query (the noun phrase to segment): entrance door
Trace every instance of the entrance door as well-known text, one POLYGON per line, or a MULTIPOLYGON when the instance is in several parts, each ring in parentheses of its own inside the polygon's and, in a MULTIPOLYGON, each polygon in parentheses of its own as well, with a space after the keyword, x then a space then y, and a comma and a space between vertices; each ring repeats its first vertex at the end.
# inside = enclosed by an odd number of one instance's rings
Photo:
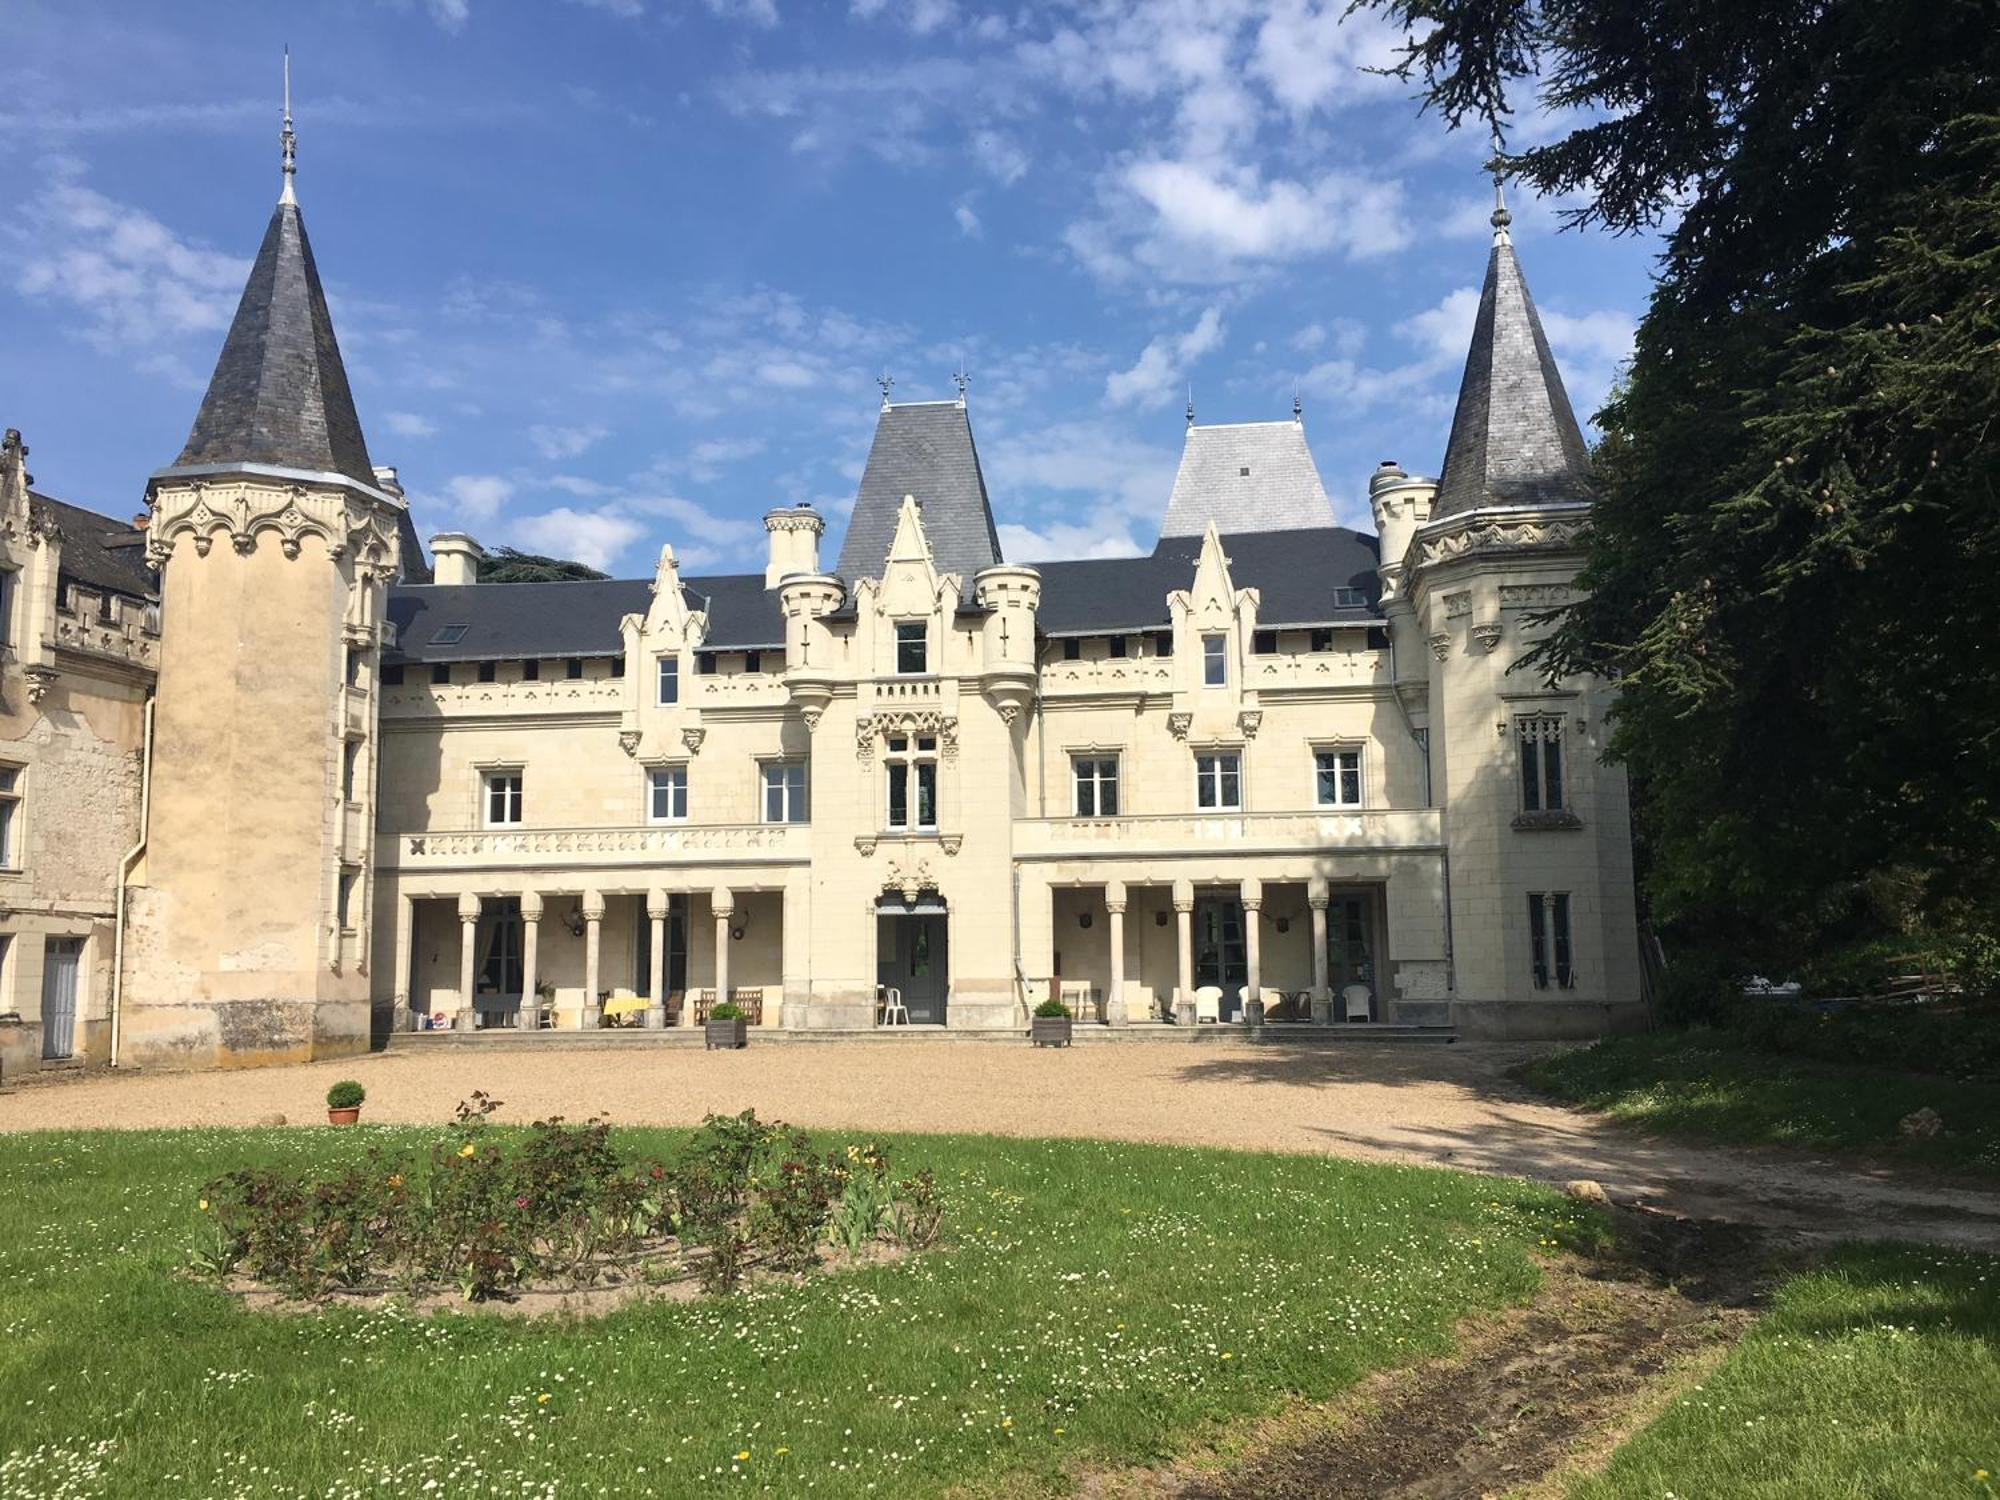
POLYGON ((1236 897, 1206 897, 1197 895, 1193 913, 1193 943, 1194 979, 1197 987, 1218 986, 1223 992, 1219 1013, 1225 1021, 1239 1018, 1243 986, 1247 985, 1248 973, 1243 907, 1236 897))
POLYGON ((45 1060, 67 1059, 73 1055, 76 1018, 76 1007, 82 939, 50 937, 46 940, 42 994, 43 1056, 45 1060))
POLYGON ((1328 974, 1339 1020, 1345 1018, 1343 991, 1348 985, 1363 984, 1370 990, 1372 1015, 1379 1020, 1374 937, 1374 897, 1368 893, 1337 893, 1330 899, 1327 916, 1328 974))
POLYGON ((877 964, 882 983, 900 990, 911 1024, 946 1024, 949 979, 948 948, 948 918, 942 913, 886 915, 881 919, 881 961, 877 964))

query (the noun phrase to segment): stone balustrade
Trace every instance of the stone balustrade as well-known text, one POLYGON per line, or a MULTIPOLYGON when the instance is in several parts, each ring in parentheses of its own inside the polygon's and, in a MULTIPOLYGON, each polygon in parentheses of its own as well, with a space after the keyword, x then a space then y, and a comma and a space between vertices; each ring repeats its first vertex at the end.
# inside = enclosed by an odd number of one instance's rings
POLYGON ((1107 818, 1050 818, 1017 820, 1014 825, 1014 851, 1017 859, 1064 859, 1091 856, 1254 854, 1319 851, 1384 852, 1436 850, 1443 844, 1441 812, 1433 808, 1350 812, 1190 813, 1107 818))
MULTIPOLYGON (((616 678, 552 679, 438 684, 407 681, 399 685, 384 685, 381 694, 383 718, 434 718, 616 712, 625 705, 626 682, 616 678)), ((412 675, 423 669, 410 667, 412 675)))
POLYGON ((558 870, 583 867, 730 864, 804 864, 811 857, 809 824, 683 824, 531 829, 519 828, 456 831, 384 832, 377 837, 377 866, 384 871, 436 872, 460 869, 513 869, 558 870))

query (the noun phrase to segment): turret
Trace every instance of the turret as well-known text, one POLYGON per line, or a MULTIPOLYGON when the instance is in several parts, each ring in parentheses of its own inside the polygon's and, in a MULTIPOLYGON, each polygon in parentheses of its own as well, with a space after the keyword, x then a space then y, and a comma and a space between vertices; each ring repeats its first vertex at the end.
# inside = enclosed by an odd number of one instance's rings
POLYGON ((823 620, 843 603, 845 592, 840 578, 815 572, 793 572, 779 584, 780 606, 785 622, 785 680, 790 701, 801 710, 809 728, 815 728, 834 692, 833 664, 834 642, 823 620))
POLYGON ((1009 726, 1033 700, 1037 675, 1036 652, 1036 618, 1041 596, 1041 574, 1031 567, 1005 564, 981 570, 974 578, 975 601, 988 612, 982 632, 981 691, 1009 726))
POLYGON ((775 508, 765 514, 764 523, 769 539, 765 584, 766 590, 776 588, 785 577, 794 574, 819 574, 819 545, 825 529, 825 521, 811 505, 802 502, 796 506, 775 508))

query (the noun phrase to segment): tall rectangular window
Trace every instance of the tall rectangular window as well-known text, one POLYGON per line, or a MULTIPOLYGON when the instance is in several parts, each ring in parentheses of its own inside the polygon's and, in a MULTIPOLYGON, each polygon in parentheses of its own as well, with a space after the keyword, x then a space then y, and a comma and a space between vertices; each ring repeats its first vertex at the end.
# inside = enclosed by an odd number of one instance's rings
POLYGON ((355 740, 343 741, 342 795, 343 801, 352 802, 357 800, 357 788, 362 742, 355 740))
POLYGON ((1197 781, 1197 804, 1199 808, 1213 810, 1241 810, 1240 756, 1236 753, 1203 753, 1196 757, 1197 781))
POLYGON ((1563 757, 1563 720, 1560 714, 1536 714, 1517 717, 1516 726, 1521 782, 1521 807, 1525 812, 1557 812, 1566 808, 1563 757))
POLYGON ((15 575, 13 570, 0 569, 0 645, 11 644, 13 637, 11 622, 11 613, 15 595, 15 575))
POLYGON ((486 824, 490 827, 501 827, 521 824, 523 814, 523 773, 517 769, 487 772, 484 781, 486 824))
POLYGON ((1075 797, 1075 815, 1081 817, 1114 817, 1119 813, 1118 762, 1116 756, 1079 756, 1073 758, 1075 797))
POLYGON ((896 671, 903 675, 922 675, 928 672, 927 639, 927 624, 923 621, 901 621, 896 624, 896 671))
POLYGON ((809 821, 807 778, 807 766, 802 762, 770 762, 763 766, 764 821, 771 823, 804 823, 809 821))
POLYGON ((688 814, 688 779, 685 765, 653 767, 649 772, 649 819, 656 823, 685 821, 688 814))
POLYGON ((937 826, 937 780, 936 739, 932 736, 919 736, 912 740, 906 737, 892 737, 887 742, 885 760, 887 783, 886 825, 889 829, 904 831, 934 831, 937 826))
POLYGON ((1219 687, 1227 684, 1227 638, 1219 634, 1202 636, 1203 666, 1203 681, 1205 686, 1219 687))
POLYGON ((1533 982, 1536 989, 1574 988, 1575 978, 1572 947, 1569 893, 1538 893, 1528 894, 1533 982))
POLYGON ((677 704, 679 697, 679 663, 677 657, 663 655, 657 659, 657 703, 663 706, 677 704))
POLYGON ((356 909, 361 873, 358 866, 343 866, 340 873, 338 892, 338 924, 343 931, 353 931, 357 925, 356 909))
POLYGON ((22 868, 21 831, 23 795, 23 767, 7 765, 0 767, 0 869, 14 870, 22 868))
POLYGON ((1323 749, 1315 751, 1316 802, 1321 806, 1358 807, 1362 805, 1363 797, 1360 747, 1323 749))

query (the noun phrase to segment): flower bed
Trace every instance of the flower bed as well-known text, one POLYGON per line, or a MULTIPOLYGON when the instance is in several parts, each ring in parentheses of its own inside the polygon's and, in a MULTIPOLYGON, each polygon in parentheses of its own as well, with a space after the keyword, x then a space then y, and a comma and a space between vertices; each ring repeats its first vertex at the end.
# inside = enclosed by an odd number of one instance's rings
POLYGON ((903 1251, 927 1248, 941 1236, 943 1212, 935 1182, 928 1170, 894 1182, 885 1154, 872 1144, 821 1155, 808 1134, 755 1116, 710 1117, 672 1160, 626 1156, 614 1145, 608 1123, 544 1120, 513 1136, 490 1126, 499 1102, 477 1092, 427 1153, 368 1151, 364 1160, 330 1176, 277 1167, 243 1168, 209 1182, 198 1202, 207 1226, 193 1268, 241 1292, 312 1298, 399 1293, 421 1302, 451 1291, 469 1303, 597 1289, 682 1288, 729 1294, 752 1274, 800 1276, 835 1262, 868 1259, 884 1244, 903 1251))

